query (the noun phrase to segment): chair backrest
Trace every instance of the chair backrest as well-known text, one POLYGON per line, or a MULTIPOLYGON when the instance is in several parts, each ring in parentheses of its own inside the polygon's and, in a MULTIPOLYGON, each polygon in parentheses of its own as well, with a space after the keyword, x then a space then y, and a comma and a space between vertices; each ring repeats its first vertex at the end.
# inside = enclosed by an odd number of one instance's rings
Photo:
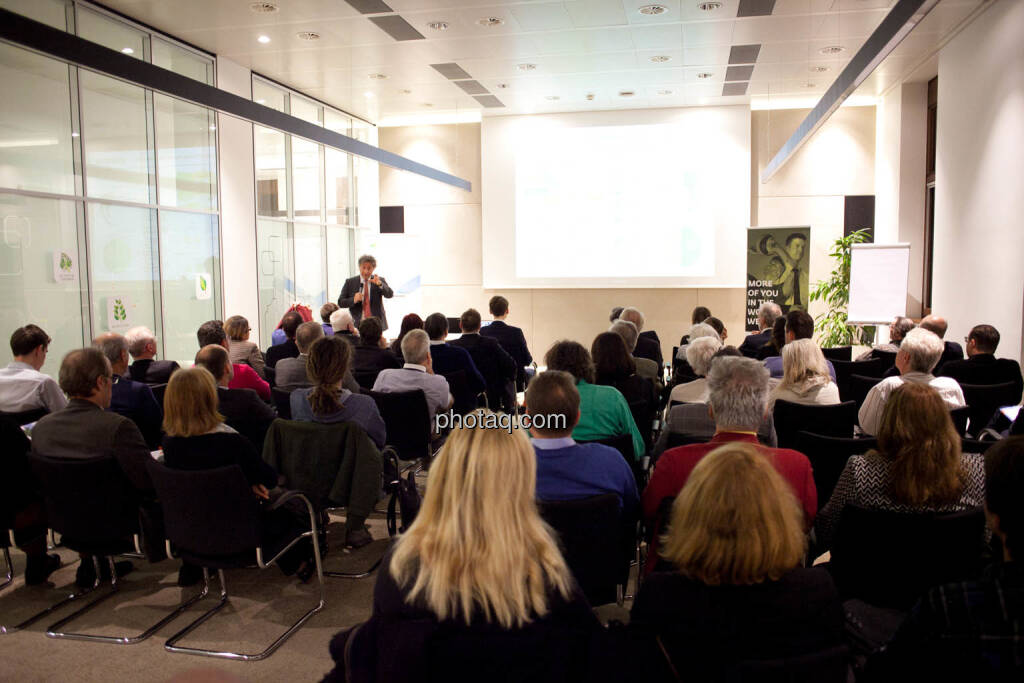
POLYGON ((256 449, 258 453, 262 452, 265 439, 272 420, 260 419, 233 419, 225 421, 225 424, 235 430, 249 441, 256 449))
POLYGON ((477 397, 470 387, 468 379, 464 370, 459 370, 443 374, 448 383, 450 392, 454 400, 452 409, 456 414, 464 415, 476 409, 477 405, 477 397))
POLYGON ((883 373, 893 367, 894 367, 897 354, 895 351, 887 351, 876 349, 873 352, 873 357, 878 360, 881 361, 883 369, 883 373))
POLYGON ((849 362, 852 358, 852 346, 838 346, 840 347, 822 348, 821 350, 825 358, 831 361, 835 361, 836 360, 849 362))
POLYGON ((429 455, 432 428, 427 400, 424 392, 419 389, 409 391, 397 392, 380 392, 370 391, 369 394, 375 401, 386 427, 386 443, 394 448, 401 460, 413 460, 429 455))
POLYGON ((756 681, 760 683, 846 683, 850 669, 849 649, 844 645, 817 652, 780 659, 752 661, 741 661, 728 665, 725 680, 729 683, 738 683, 742 681, 756 681))
POLYGON ((964 407, 950 408, 950 415, 955 428, 958 434, 963 438, 967 433, 968 423, 970 416, 971 408, 968 406, 962 406, 964 407))
POLYGON ((261 542, 258 503, 240 467, 236 465, 206 470, 179 470, 154 461, 146 464, 162 505, 167 538, 185 555, 195 557, 216 557, 231 556, 253 551, 261 542))
POLYGON ((50 457, 32 451, 29 456, 33 472, 40 484, 45 502, 48 526, 61 534, 66 540, 65 544, 74 549, 91 554, 109 554, 120 551, 122 544, 139 531, 139 497, 133 486, 114 458, 105 456, 79 459, 50 457))
POLYGON ((0 412, 0 418, 5 418, 14 422, 19 426, 32 423, 39 420, 50 412, 45 408, 39 408, 31 410, 16 413, 0 412))
POLYGON ((804 430, 812 430, 818 434, 839 437, 852 437, 857 418, 857 403, 849 401, 833 405, 805 405, 777 399, 774 406, 773 417, 779 448, 796 448, 797 432, 804 430))
POLYGON ((559 535, 563 554, 580 587, 593 606, 616 601, 616 584, 626 585, 632 554, 629 543, 624 541, 625 532, 621 517, 619 496, 610 492, 603 495, 568 501, 540 501, 539 507, 542 517, 559 535))
POLYGON ((854 374, 848 378, 848 394, 844 401, 852 401, 856 404, 858 411, 863 404, 870 390, 883 379, 879 377, 865 376, 854 374))
POLYGON ((817 493, 819 511, 827 504, 849 457, 853 455, 862 455, 877 447, 877 438, 843 438, 804 431, 799 431, 796 436, 795 449, 807 456, 811 464, 817 493))
POLYGON ((164 403, 164 398, 166 391, 167 383, 163 383, 161 384, 150 384, 149 386, 158 404, 162 407, 164 403))
POLYGON ((876 606, 908 609, 929 587, 971 577, 980 566, 985 524, 983 508, 951 513, 900 513, 848 505, 842 511, 831 551, 831 572, 843 598, 858 598, 876 606))
POLYGON ((991 385, 983 385, 961 384, 965 402, 970 409, 969 414, 969 433, 976 436, 986 427, 994 414, 1000 407, 1015 404, 1019 401, 1018 388, 1011 382, 991 385))
POLYGON ((1000 442, 997 440, 987 440, 985 441, 962 438, 961 440, 963 453, 983 454, 992 446, 1000 442))
POLYGON ((666 449, 698 443, 707 443, 711 437, 700 437, 688 434, 677 432, 669 432, 667 440, 667 445, 666 449))
POLYGON ((372 389, 381 370, 379 369, 353 369, 352 374, 357 383, 363 388, 370 390, 372 389))
POLYGON ((628 464, 633 465, 637 458, 634 455, 634 449, 631 434, 622 434, 589 441, 579 441, 579 443, 599 443, 614 448, 619 451, 628 464))
POLYGON ((841 400, 846 401, 851 399, 849 393, 850 389, 849 378, 854 374, 870 377, 882 377, 886 370, 882 361, 878 359, 873 359, 862 361, 847 361, 830 359, 834 369, 841 400))
POLYGON ((275 387, 271 388, 273 402, 277 410, 279 418, 286 419, 292 419, 291 411, 290 398, 291 392, 275 387))

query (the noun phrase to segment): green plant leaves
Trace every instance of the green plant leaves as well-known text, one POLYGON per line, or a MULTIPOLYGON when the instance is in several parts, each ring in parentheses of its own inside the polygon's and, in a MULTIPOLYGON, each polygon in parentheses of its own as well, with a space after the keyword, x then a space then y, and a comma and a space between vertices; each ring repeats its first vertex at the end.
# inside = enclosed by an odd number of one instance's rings
POLYGON ((870 237, 868 230, 862 229, 836 240, 833 244, 829 254, 836 262, 836 266, 826 279, 816 283, 810 294, 810 301, 823 301, 828 310, 815 318, 815 328, 819 335, 819 344, 823 347, 845 346, 853 343, 855 336, 860 343, 869 331, 872 338, 874 334, 874 327, 859 330, 847 324, 847 308, 849 301, 849 294, 851 251, 852 245, 869 241, 870 237))

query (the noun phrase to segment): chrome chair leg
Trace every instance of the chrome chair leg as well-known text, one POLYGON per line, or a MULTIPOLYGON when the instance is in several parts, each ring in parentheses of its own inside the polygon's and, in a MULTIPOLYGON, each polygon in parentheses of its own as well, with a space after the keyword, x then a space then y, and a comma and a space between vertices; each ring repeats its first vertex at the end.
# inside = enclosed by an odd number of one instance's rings
POLYGON ((6 577, 4 581, 0 586, 0 589, 5 588, 13 582, 13 566, 9 548, 4 546, 3 551, 6 564, 6 577))
POLYGON ((27 619, 12 627, 0 626, 0 633, 12 633, 24 629, 67 604, 90 594, 98 588, 100 584, 98 559, 94 557, 93 559, 96 570, 96 577, 92 586, 88 588, 77 591, 69 595, 64 599, 44 609, 27 619))
MULTIPOLYGON (((180 605, 159 621, 135 636, 110 636, 95 634, 65 632, 60 629, 97 605, 116 594, 120 588, 118 584, 115 564, 112 557, 107 557, 111 572, 111 590, 78 610, 50 626, 46 632, 47 637, 127 645, 135 644, 147 639, 178 616, 192 605, 206 596, 208 592, 208 580, 205 584, 202 591, 180 605)), ((97 567, 97 576, 99 573, 98 560, 94 557, 97 567)))
POLYGON ((362 572, 350 572, 328 571, 324 571, 324 576, 334 578, 359 579, 367 577, 373 574, 378 568, 382 562, 383 556, 381 556, 366 570, 362 572))

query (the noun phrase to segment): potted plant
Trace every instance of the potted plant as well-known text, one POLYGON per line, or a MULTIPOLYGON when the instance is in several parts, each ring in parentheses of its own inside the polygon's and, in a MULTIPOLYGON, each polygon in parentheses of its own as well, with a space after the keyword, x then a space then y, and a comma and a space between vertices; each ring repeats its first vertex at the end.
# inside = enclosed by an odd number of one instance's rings
POLYGON ((817 282, 810 294, 810 301, 822 301, 828 309, 815 318, 815 328, 819 336, 819 345, 826 348, 856 344, 870 344, 875 334, 875 327, 854 327, 847 324, 847 311, 849 300, 851 257, 851 248, 853 244, 866 242, 871 239, 869 231, 863 228, 836 240, 829 254, 835 261, 836 265, 827 279, 817 282))

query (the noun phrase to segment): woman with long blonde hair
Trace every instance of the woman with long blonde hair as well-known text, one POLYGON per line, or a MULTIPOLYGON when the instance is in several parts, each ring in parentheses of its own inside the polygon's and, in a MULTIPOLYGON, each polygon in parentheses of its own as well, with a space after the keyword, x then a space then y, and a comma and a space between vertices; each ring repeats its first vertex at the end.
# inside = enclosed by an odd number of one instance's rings
POLYGON ((715 449, 698 463, 674 502, 660 552, 672 571, 655 571, 642 585, 632 609, 630 627, 641 650, 639 657, 650 675, 659 680, 719 681, 728 678, 732 667, 745 661, 786 658, 819 652, 842 644, 843 618, 838 594, 826 570, 800 568, 805 549, 803 513, 789 486, 767 458, 750 444, 734 443, 715 449))
POLYGON ((778 399, 808 405, 832 405, 840 402, 838 387, 832 380, 823 353, 812 339, 798 339, 787 344, 782 348, 783 376, 780 382, 772 391, 769 398, 769 411, 778 399))
MULTIPOLYGON (((524 431, 480 428, 455 428, 430 468, 425 497, 414 523, 396 542, 382 563, 374 593, 374 610, 371 619, 360 627, 359 641, 389 665, 386 674, 377 664, 376 680, 466 680, 470 674, 481 679, 538 681, 589 680, 588 655, 600 626, 573 579, 549 527, 542 521, 535 503, 536 456, 524 431), (398 637, 374 638, 384 629, 398 637)), ((352 675, 353 661, 363 658, 363 653, 347 655, 351 680, 371 680, 366 671, 352 675)), ((340 633, 331 649, 337 655, 350 632, 340 633)), ((479 411, 475 416, 486 417, 489 411, 479 411)))

